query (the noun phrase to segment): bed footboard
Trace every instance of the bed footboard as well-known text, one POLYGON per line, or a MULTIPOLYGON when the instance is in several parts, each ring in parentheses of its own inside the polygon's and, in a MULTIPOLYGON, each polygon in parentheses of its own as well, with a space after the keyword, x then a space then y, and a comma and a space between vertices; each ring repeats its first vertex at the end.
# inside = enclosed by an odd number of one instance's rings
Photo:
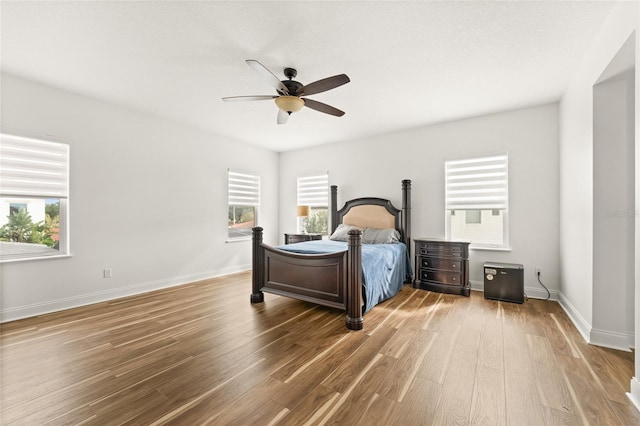
POLYGON ((361 231, 353 231, 349 232, 349 243, 347 252, 312 255, 291 253, 263 244, 262 227, 254 227, 253 232, 253 269, 251 303, 262 303, 264 299, 263 291, 335 308, 347 310, 346 325, 349 329, 358 330, 363 328, 362 305, 361 231))

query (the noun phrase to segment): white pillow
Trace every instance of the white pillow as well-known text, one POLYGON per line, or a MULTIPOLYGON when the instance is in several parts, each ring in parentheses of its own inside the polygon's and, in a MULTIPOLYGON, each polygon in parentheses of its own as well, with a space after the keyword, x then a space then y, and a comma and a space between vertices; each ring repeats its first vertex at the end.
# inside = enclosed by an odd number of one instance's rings
POLYGON ((330 237, 330 240, 348 242, 349 238, 348 232, 352 230, 358 230, 362 231, 363 229, 359 227, 350 225, 340 224, 339 225, 330 237))
POLYGON ((392 228, 384 229, 372 228, 366 227, 364 231, 362 242, 365 244, 381 244, 398 243, 400 240, 400 233, 396 229, 392 228))

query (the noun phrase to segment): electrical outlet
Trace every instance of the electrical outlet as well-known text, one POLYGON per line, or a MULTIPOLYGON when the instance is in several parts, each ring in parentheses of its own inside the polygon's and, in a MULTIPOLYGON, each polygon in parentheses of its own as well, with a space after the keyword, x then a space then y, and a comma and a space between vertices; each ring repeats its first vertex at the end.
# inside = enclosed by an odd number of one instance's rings
POLYGON ((542 268, 538 266, 535 269, 535 271, 536 277, 541 276, 542 270, 542 268))
POLYGON ((107 268, 103 270, 103 277, 106 278, 111 278, 112 274, 112 270, 109 268, 107 268))

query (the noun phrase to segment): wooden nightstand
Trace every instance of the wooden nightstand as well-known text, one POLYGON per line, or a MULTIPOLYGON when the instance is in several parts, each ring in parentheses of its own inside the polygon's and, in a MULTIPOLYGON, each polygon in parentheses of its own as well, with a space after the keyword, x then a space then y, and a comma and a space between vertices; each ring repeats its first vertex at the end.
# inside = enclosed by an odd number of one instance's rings
POLYGON ((436 239, 414 239, 415 249, 415 264, 416 276, 413 287, 437 292, 470 296, 468 263, 469 249, 469 242, 455 241, 448 241, 436 239))
POLYGON ((289 233, 285 233, 284 238, 285 244, 290 244, 307 241, 316 240, 322 240, 322 234, 301 234, 289 233))

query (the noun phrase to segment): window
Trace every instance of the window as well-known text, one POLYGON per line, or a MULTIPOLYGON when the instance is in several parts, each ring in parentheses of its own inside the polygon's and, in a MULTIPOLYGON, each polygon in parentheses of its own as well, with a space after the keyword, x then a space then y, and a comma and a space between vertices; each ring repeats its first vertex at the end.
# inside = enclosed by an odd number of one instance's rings
POLYGON ((481 224, 482 211, 474 209, 475 210, 466 210, 465 213, 465 223, 468 224, 481 224))
POLYGON ((309 215, 298 221, 298 232, 309 233, 318 233, 324 235, 328 235, 329 203, 329 198, 328 173, 323 174, 297 178, 297 206, 309 206, 309 215))
POLYGON ((470 240, 474 248, 508 248, 508 155, 496 156, 445 162, 445 198, 446 238, 450 240, 470 240))
POLYGON ((69 185, 69 146, 65 144, 18 136, 0 134, 0 261, 7 261, 40 258, 68 254, 68 222, 67 216, 69 185))
POLYGON ((228 172, 228 239, 244 239, 251 237, 252 229, 257 223, 258 209, 260 202, 260 177, 250 172, 245 172, 230 170, 228 172))

